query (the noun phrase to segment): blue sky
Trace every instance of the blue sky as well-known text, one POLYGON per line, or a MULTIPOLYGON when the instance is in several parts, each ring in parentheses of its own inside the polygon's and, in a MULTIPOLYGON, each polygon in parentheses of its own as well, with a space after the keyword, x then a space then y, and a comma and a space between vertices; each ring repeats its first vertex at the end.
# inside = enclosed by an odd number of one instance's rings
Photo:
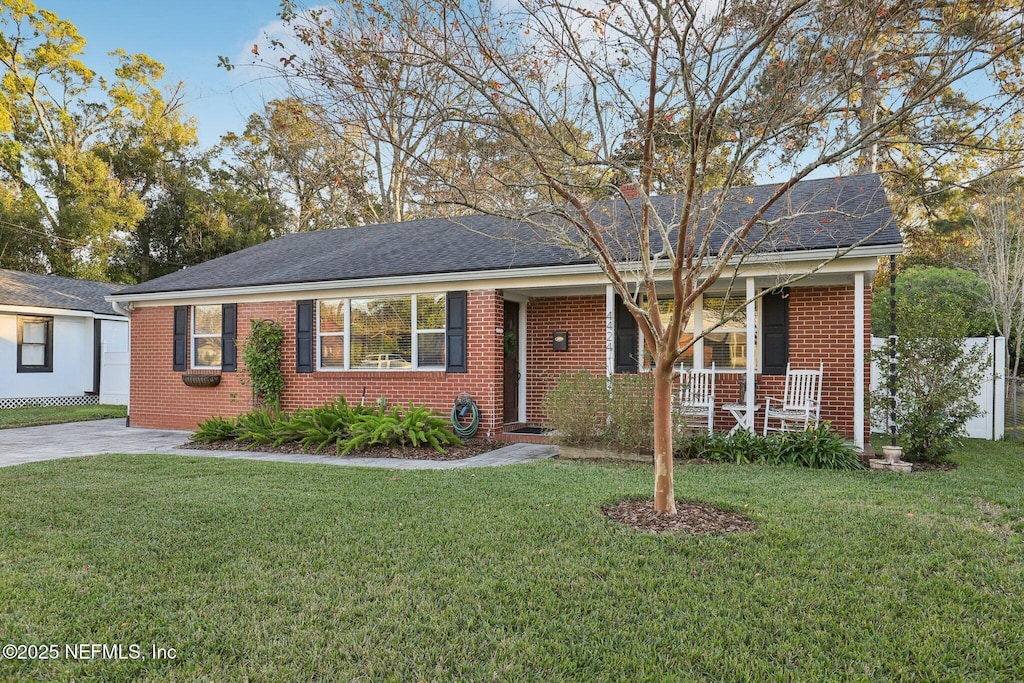
POLYGON ((166 66, 165 81, 169 84, 185 81, 188 112, 197 119, 202 146, 214 145, 227 130, 241 132, 250 113, 261 109, 264 96, 268 99, 276 95, 272 85, 258 80, 254 69, 245 67, 252 60, 249 51, 266 29, 277 22, 278 0, 37 0, 37 5, 73 22, 87 42, 84 63, 101 74, 110 74, 115 62, 107 53, 119 48, 131 53, 144 53, 166 66), (228 56, 239 67, 230 73, 216 66, 218 55, 228 56))

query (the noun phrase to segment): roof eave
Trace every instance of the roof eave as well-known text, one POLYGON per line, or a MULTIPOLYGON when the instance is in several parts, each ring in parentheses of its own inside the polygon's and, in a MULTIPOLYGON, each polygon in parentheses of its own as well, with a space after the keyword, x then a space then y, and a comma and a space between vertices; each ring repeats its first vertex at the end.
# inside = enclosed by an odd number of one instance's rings
MULTIPOLYGON (((596 263, 451 272, 342 280, 309 281, 275 284, 182 290, 131 294, 117 293, 105 296, 105 300, 112 303, 128 304, 138 302, 218 298, 229 298, 237 296, 268 295, 277 296, 290 293, 303 293, 361 287, 371 284, 376 287, 392 287, 407 284, 425 285, 480 281, 535 278, 556 278, 562 276, 572 276, 600 274, 602 270, 596 263)), ((861 246, 850 248, 835 248, 745 255, 743 265, 784 262, 789 263, 888 256, 903 253, 903 244, 861 246), (845 251, 842 256, 836 259, 836 251, 845 251)))

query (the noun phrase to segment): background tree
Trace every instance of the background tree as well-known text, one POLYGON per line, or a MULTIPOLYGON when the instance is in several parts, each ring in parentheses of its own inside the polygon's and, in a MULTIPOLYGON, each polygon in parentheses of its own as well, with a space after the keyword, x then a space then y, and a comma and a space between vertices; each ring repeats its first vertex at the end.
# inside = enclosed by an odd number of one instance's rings
MULTIPOLYGON (((970 212, 970 218, 976 240, 977 272, 987 286, 987 308, 994 321, 996 332, 1007 338, 1006 372, 1014 416, 1017 415, 1017 379, 1020 375, 1020 362, 1024 344, 1024 180, 1018 172, 1007 172, 990 177, 976 187, 979 193, 970 212)), ((1014 432, 1017 426, 1014 420, 1014 432)))
MULTIPOLYGON (((509 139, 530 163, 513 187, 545 186, 550 203, 507 214, 530 221, 552 240, 575 247, 599 264, 636 319, 653 365, 654 392, 655 508, 675 512, 672 467, 671 382, 681 349, 680 338, 695 301, 725 273, 780 236, 781 224, 762 220, 794 184, 815 171, 853 162, 899 128, 923 120, 929 105, 966 77, 985 74, 1004 49, 1020 49, 1019 15, 1001 13, 994 2, 923 5, 914 18, 918 38, 893 51, 877 51, 860 3, 841 0, 792 0, 767 4, 741 1, 710 6, 671 2, 626 2, 592 8, 551 0, 523 0, 513 5, 396 2, 372 6, 388 26, 351 22, 347 4, 308 13, 304 36, 317 48, 334 44, 319 37, 345 35, 345 45, 360 45, 359 63, 388 76, 387 86, 435 115, 422 129, 477 127, 496 139, 509 139), (666 222, 650 206, 658 155, 657 119, 663 112, 681 112, 682 143, 676 147, 680 167, 678 214, 666 222), (630 179, 642 194, 627 236, 610 228, 611 220, 588 201, 595 195, 614 195, 619 179, 630 179), (721 212, 727 197, 753 167, 778 181, 766 200, 749 199, 750 214, 733 226, 721 212), (900 90, 872 92, 880 101, 869 121, 858 115, 858 105, 866 96, 862 71, 869 62, 876 73, 904 68, 900 90), (559 140, 558 121, 571 121, 594 137, 583 155, 559 140), (625 141, 625 129, 642 120, 641 159, 627 164, 617 153, 625 141), (667 281, 673 305, 667 317, 659 312, 659 281, 667 281), (440 90, 405 85, 423 77, 440 76, 440 90), (571 163, 551 164, 544 150, 560 147, 571 163), (597 170, 589 174, 564 173, 578 166, 597 170), (721 229, 722 245, 712 249, 712 236, 721 229)), ((347 97, 352 79, 320 79, 319 97, 347 97)), ((896 25, 893 12, 880 14, 871 25, 896 25)), ((429 164, 420 147, 403 146, 404 151, 429 164)), ((999 93, 1008 107, 1016 105, 1011 93, 999 93)))
POLYGON ((247 183, 256 191, 291 207, 293 231, 305 231, 362 224, 377 216, 379 208, 368 193, 364 159, 358 145, 352 141, 353 133, 324 126, 327 115, 311 105, 292 98, 267 102, 263 113, 251 115, 243 135, 227 133, 221 143, 231 157, 227 162, 239 181, 247 183))
POLYGON ((55 274, 102 277, 115 232, 133 227, 145 211, 139 198, 126 192, 104 160, 93 148, 93 143, 131 118, 139 101, 137 93, 158 76, 150 59, 120 55, 113 83, 103 81, 79 59, 85 44, 74 25, 28 2, 4 0, 0 3, 0 67, 3 76, 0 91, 0 174, 23 207, 32 206, 36 215, 32 222, 44 231, 43 255, 48 269, 55 274), (96 89, 105 96, 98 102, 90 97, 96 89))
MULTIPOLYGON (((896 283, 897 312, 910 308, 934 306, 936 312, 955 309, 963 319, 964 333, 966 337, 988 336, 996 332, 990 307, 990 291, 985 281, 972 271, 936 266, 913 266, 899 273, 896 283)), ((887 287, 878 291, 872 302, 872 334, 879 337, 888 337, 890 332, 890 301, 887 287)))

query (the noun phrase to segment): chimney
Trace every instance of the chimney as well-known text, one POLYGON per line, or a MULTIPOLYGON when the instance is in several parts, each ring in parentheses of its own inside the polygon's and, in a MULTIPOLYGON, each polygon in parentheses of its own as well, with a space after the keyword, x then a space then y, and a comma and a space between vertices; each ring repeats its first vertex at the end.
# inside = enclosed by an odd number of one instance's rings
POLYGON ((632 183, 626 184, 619 187, 622 197, 627 200, 639 199, 641 195, 637 186, 632 183))

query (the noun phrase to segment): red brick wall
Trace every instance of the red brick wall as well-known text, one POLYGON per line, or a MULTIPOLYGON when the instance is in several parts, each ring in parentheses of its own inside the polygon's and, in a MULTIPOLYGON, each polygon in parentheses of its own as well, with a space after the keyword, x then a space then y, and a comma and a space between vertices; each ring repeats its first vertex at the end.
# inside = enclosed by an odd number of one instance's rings
MULTIPOLYGON (((790 296, 790 361, 794 369, 817 369, 819 362, 824 362, 821 416, 848 438, 853 437, 853 373, 854 289, 852 284, 843 286, 792 288, 790 296)), ((529 303, 527 325, 527 420, 541 424, 546 419, 540 408, 541 399, 562 373, 582 369, 598 374, 605 373, 605 302, 603 296, 533 300, 529 303), (570 352, 551 351, 551 331, 566 329, 570 334, 570 352)), ((716 401, 720 404, 738 401, 743 373, 719 373, 716 379, 716 401)), ((758 375, 757 396, 762 405, 764 396, 782 397, 785 377, 758 375)), ((870 350, 870 321, 871 292, 866 288, 864 350, 870 350)), ((717 410, 715 418, 715 430, 730 429, 735 423, 733 417, 724 410, 717 410)), ((865 392, 870 382, 870 363, 864 359, 865 392)), ((758 432, 763 428, 763 411, 758 411, 756 422, 758 432)), ((865 440, 869 434, 865 424, 865 440)))
POLYGON ((606 370, 605 296, 565 297, 531 300, 527 306, 526 387, 527 394, 526 417, 529 422, 542 423, 545 417, 540 409, 541 400, 563 373, 584 370, 603 375, 606 370), (555 351, 551 348, 553 331, 569 331, 569 351, 555 351))
MULTIPOLYGON (((342 395, 350 402, 372 402, 384 395, 391 404, 422 403, 447 415, 458 392, 468 391, 481 407, 481 433, 495 433, 500 429, 502 409, 502 336, 495 331, 503 327, 503 300, 500 292, 487 290, 469 292, 468 374, 449 374, 442 371, 362 371, 295 373, 295 302, 241 303, 238 307, 239 343, 248 333, 250 320, 269 318, 281 322, 286 332, 283 364, 286 384, 283 405, 286 410, 321 404, 342 395)), ((190 388, 181 383, 180 373, 171 370, 173 307, 138 308, 132 316, 131 422, 133 426, 190 429, 210 415, 236 415, 250 409, 250 390, 240 383, 245 374, 239 353, 239 373, 224 373, 220 386, 213 388, 190 388)), ((602 375, 605 371, 605 300, 603 296, 534 299, 527 304, 526 369, 527 421, 543 423, 540 401, 562 373, 583 369, 602 375), (569 331, 569 351, 552 351, 552 331, 569 331)), ((790 360, 794 368, 816 368, 820 360, 825 362, 822 416, 849 438, 853 428, 853 285, 790 289, 790 360)), ((737 401, 742 375, 722 374, 717 379, 717 402, 737 401)), ((758 398, 782 395, 784 376, 758 376, 758 398)), ((716 430, 733 426, 732 417, 720 410, 715 419, 716 430)), ((870 319, 871 291, 865 291, 865 322, 870 319)), ((870 349, 870 329, 865 323, 864 349, 870 349)), ((870 364, 865 360, 865 389, 869 383, 870 364)), ((757 428, 762 427, 763 413, 758 413, 757 428)))
MULTIPOLYGON (((362 398, 371 403, 384 396, 390 404, 424 404, 445 415, 450 412, 456 396, 463 391, 471 393, 481 410, 481 433, 497 433, 501 422, 502 336, 496 332, 503 324, 503 301, 499 291, 469 291, 467 305, 469 327, 467 344, 468 374, 448 374, 442 371, 337 371, 300 374, 295 372, 295 333, 296 309, 294 301, 278 302, 240 303, 238 309, 239 348, 248 334, 251 319, 272 319, 281 323, 285 331, 284 357, 285 385, 282 407, 287 410, 318 405, 342 395, 351 403, 358 403, 362 398)), ((220 385, 212 388, 194 388, 183 385, 180 372, 172 371, 173 306, 139 308, 132 314, 130 419, 132 426, 179 429, 193 429, 199 421, 213 415, 237 415, 251 409, 250 389, 240 382, 245 376, 241 351, 238 356, 239 372, 223 373, 220 385)))

